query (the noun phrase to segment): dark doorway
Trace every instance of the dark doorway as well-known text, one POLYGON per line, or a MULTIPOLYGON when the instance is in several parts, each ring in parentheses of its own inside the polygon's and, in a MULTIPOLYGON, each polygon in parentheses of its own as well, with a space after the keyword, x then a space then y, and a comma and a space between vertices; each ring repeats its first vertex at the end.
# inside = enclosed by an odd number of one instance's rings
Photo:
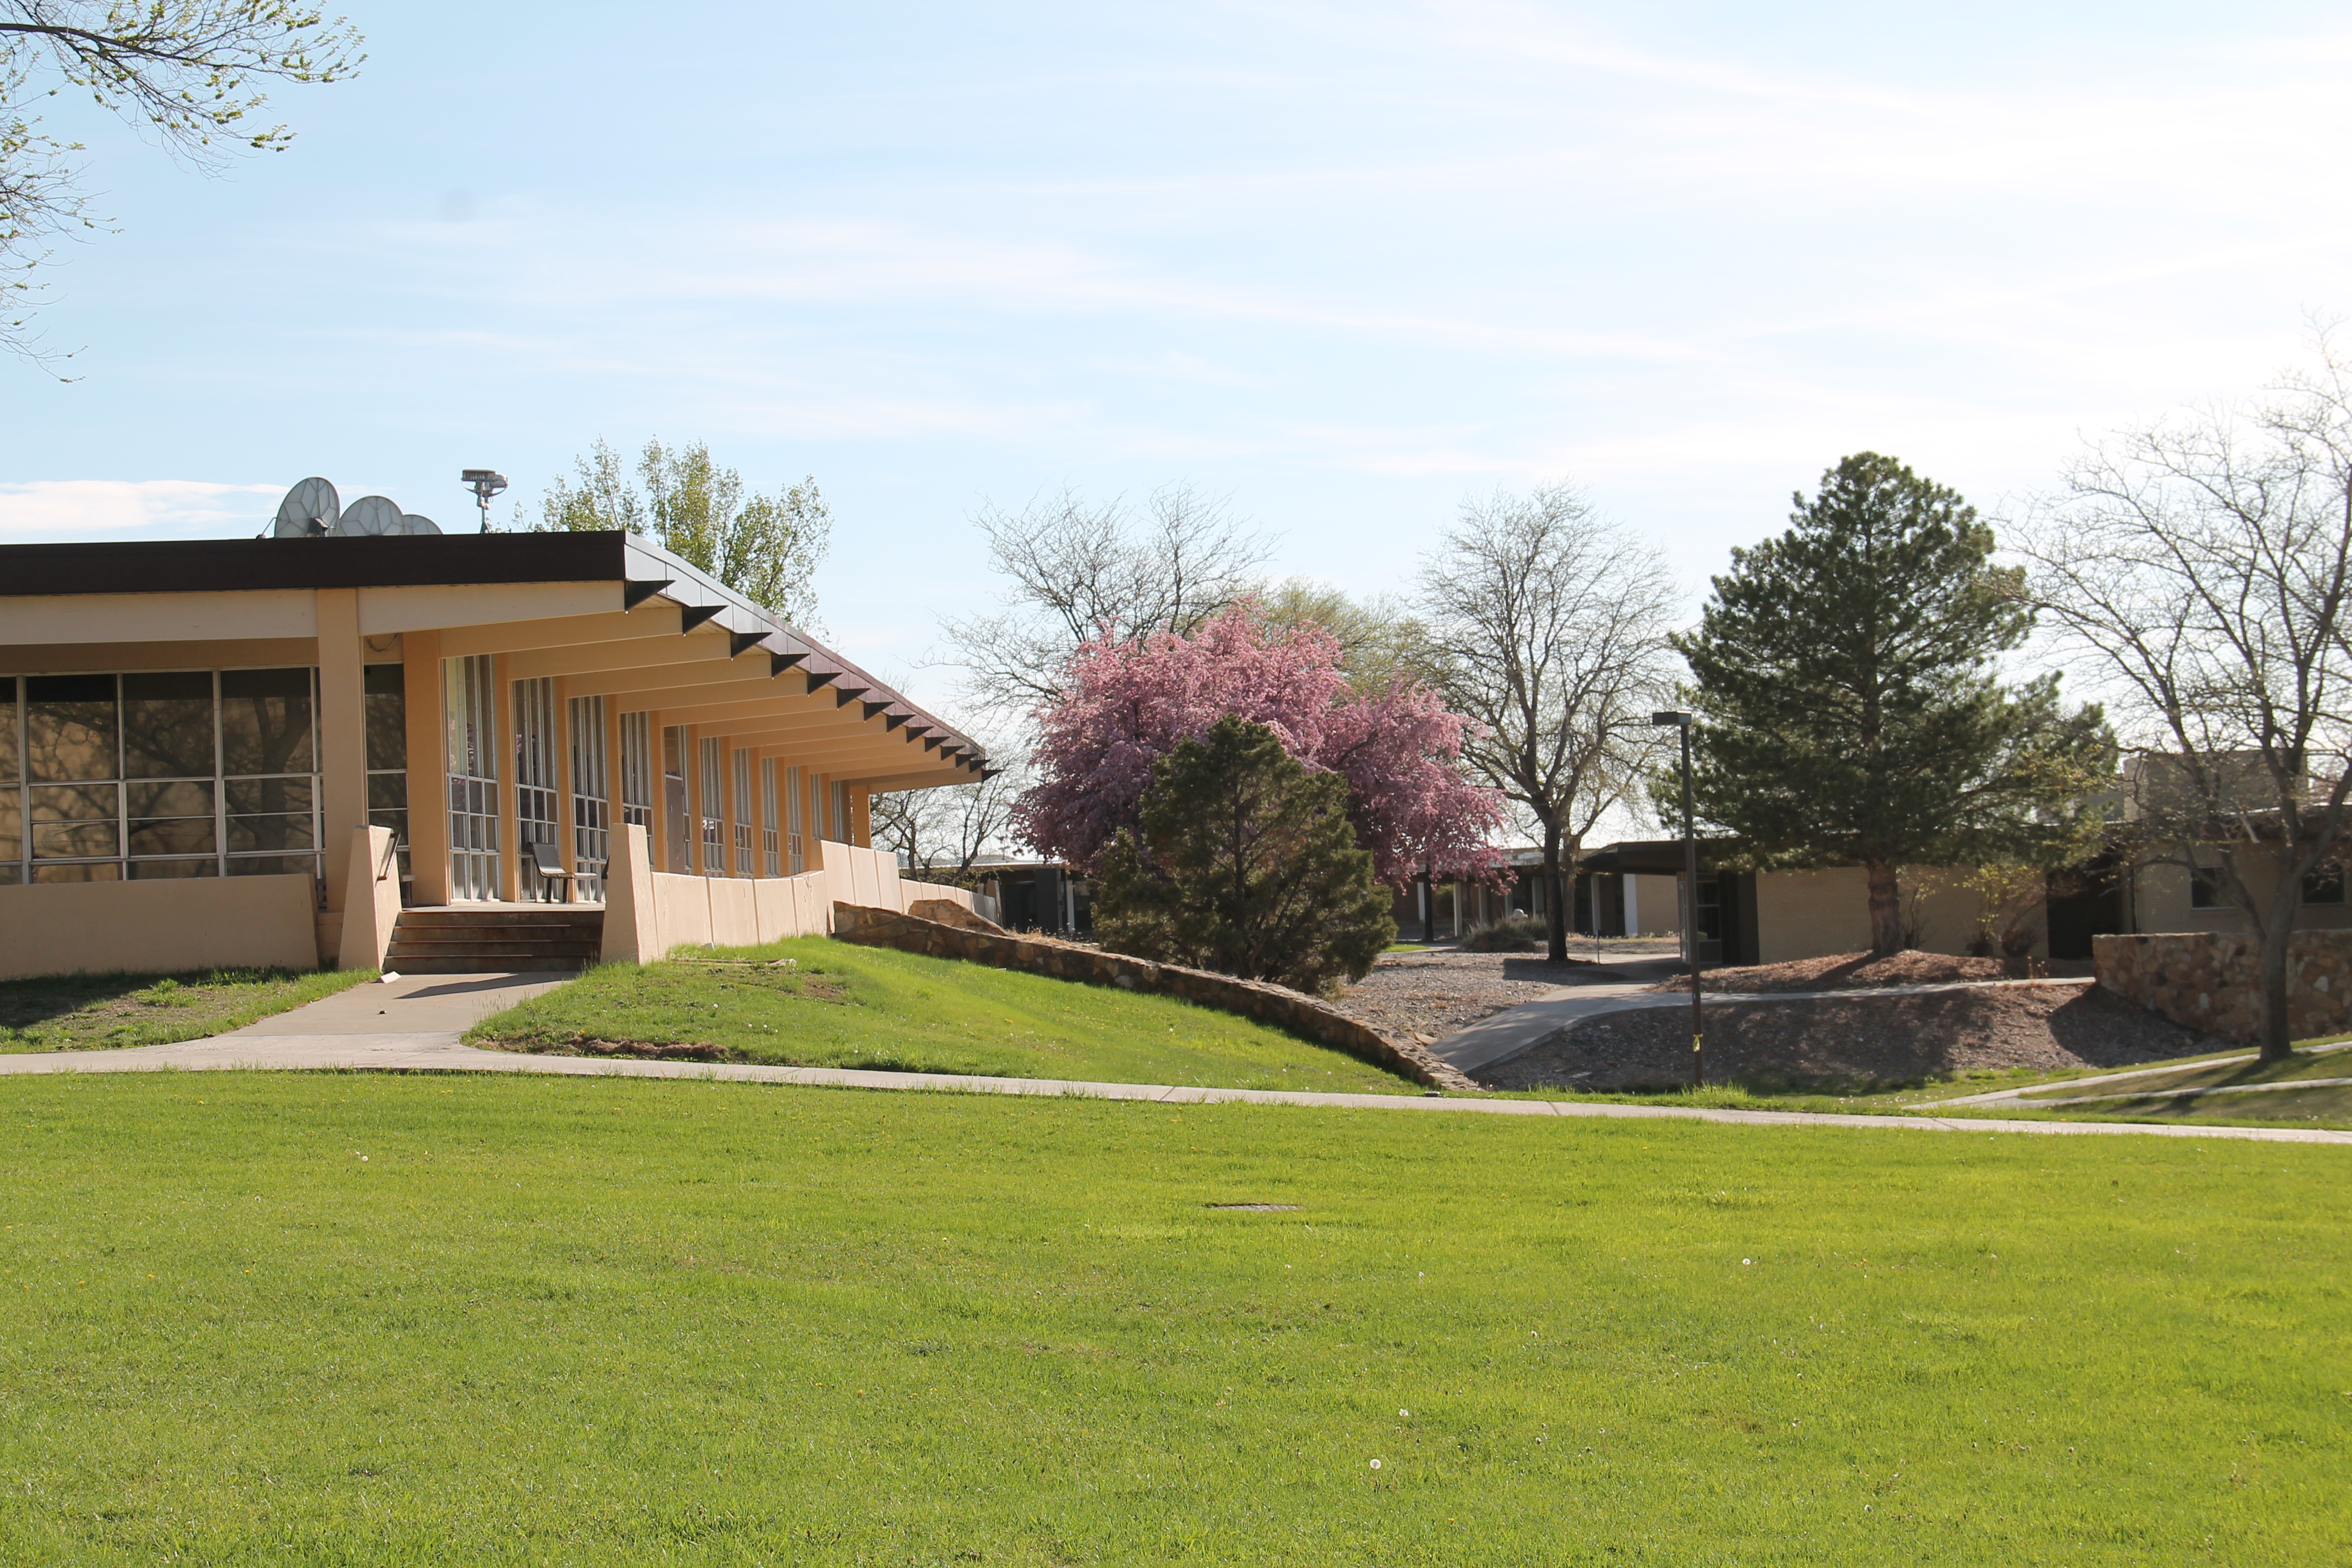
POLYGON ((2049 956, 2054 960, 2086 960, 2093 957, 2095 935, 2121 933, 2125 929, 2121 879, 2114 862, 2104 859, 2081 867, 2050 874, 2046 902, 2049 956))

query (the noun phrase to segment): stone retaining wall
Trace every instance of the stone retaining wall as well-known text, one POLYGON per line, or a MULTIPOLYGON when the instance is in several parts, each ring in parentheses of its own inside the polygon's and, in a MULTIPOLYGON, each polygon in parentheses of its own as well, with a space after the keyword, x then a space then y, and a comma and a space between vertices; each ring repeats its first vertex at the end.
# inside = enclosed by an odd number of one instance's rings
MULTIPOLYGON (((2101 986, 2176 1022, 2245 1044, 2257 1037, 2256 942, 2251 936, 2221 932, 2098 935, 2094 941, 2095 971, 2101 986)), ((2352 1032, 2352 931, 2316 931, 2294 933, 2289 947, 2289 1035, 2294 1040, 2352 1032)))
POLYGON ((833 935, 844 940, 1128 990, 1166 994, 1280 1026, 1435 1089, 1475 1091, 1477 1084, 1416 1045, 1395 1041, 1311 997, 1280 985, 1145 961, 1117 953, 962 928, 893 910, 835 903, 833 935))

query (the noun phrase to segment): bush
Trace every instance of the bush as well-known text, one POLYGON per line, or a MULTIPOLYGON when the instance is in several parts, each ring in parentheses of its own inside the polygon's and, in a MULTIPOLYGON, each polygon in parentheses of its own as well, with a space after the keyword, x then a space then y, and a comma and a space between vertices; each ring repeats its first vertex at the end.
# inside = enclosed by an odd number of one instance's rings
POLYGON ((1465 950, 1480 952, 1522 952, 1544 950, 1548 944, 1549 930, 1545 921, 1526 914, 1515 913, 1474 928, 1463 938, 1460 945, 1465 950))
POLYGON ((1107 857, 1095 900, 1095 935, 1112 951, 1318 992, 1341 975, 1360 980, 1396 935, 1388 894, 1375 882, 1373 856, 1354 847, 1345 779, 1333 772, 1310 773, 1286 752, 1270 729, 1229 716, 1213 726, 1205 741, 1186 741, 1158 761, 1140 805, 1140 837, 1122 829, 1107 857))

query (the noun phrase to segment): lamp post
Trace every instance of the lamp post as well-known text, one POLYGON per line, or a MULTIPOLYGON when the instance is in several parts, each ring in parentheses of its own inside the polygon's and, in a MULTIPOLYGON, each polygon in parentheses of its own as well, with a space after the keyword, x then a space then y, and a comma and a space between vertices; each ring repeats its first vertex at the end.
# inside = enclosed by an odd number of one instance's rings
POLYGON ((490 532, 489 507, 492 498, 505 490, 509 483, 504 475, 486 468, 467 468, 461 473, 461 484, 474 490, 481 514, 480 532, 490 532))
POLYGON ((1682 711, 1654 712, 1650 721, 1653 726, 1671 726, 1680 730, 1680 761, 1683 812, 1685 819, 1685 868, 1682 921, 1689 968, 1692 997, 1692 1084, 1695 1089, 1704 1085, 1700 940, 1696 921, 1697 908, 1696 884, 1698 870, 1692 770, 1691 735, 1692 715, 1682 711))

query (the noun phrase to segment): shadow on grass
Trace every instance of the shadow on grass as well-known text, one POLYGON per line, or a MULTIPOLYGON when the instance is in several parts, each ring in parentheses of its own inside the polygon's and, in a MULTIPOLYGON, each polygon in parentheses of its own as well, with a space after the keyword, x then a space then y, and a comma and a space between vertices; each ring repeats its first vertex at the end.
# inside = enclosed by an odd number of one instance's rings
POLYGON ((373 975, 373 971, 300 972, 278 969, 217 969, 171 973, 81 973, 0 982, 0 1050, 44 1050, 105 1047, 172 1043, 236 1026, 319 999, 373 975))

